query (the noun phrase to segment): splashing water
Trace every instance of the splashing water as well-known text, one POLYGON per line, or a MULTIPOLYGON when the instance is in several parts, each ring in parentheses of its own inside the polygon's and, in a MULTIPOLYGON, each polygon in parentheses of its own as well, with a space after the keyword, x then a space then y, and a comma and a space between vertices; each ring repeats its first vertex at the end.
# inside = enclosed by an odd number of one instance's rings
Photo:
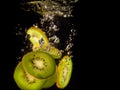
MULTIPOLYGON (((29 51, 30 51, 32 46, 28 39, 30 37, 26 35, 26 31, 29 27, 31 25, 36 27, 40 27, 46 34, 48 38, 51 45, 54 46, 63 51, 63 55, 66 54, 72 57, 73 57, 72 52, 72 50, 71 50, 74 45, 73 41, 75 36, 76 36, 76 30, 73 23, 70 21, 72 17, 75 17, 72 14, 72 12, 74 5, 78 0, 40 0, 42 1, 38 0, 40 1, 33 1, 21 3, 21 7, 20 8, 22 12, 31 13, 36 15, 37 21, 35 18, 34 22, 32 22, 27 25, 28 24, 23 25, 23 23, 17 23, 16 28, 16 32, 17 42, 22 41, 22 44, 20 48, 19 49, 19 55, 17 55, 17 59, 20 60, 22 55, 20 54, 24 54, 29 51)), ((29 19, 32 17, 28 18, 29 19)), ((33 16, 32 18, 34 18, 33 16)))

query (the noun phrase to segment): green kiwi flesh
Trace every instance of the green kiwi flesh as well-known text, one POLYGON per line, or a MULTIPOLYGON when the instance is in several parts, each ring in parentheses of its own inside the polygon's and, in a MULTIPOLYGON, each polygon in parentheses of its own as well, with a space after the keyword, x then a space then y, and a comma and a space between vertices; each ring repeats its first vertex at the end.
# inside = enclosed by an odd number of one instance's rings
POLYGON ((62 89, 66 87, 68 84, 70 80, 72 72, 72 64, 73 66, 71 58, 68 56, 64 56, 58 65, 57 72, 57 78, 56 83, 57 87, 62 89))
POLYGON ((43 88, 49 88, 53 86, 54 84, 55 86, 57 74, 56 71, 54 74, 46 79, 46 83, 44 84, 43 88))
POLYGON ((29 39, 31 43, 32 43, 34 48, 38 48, 43 45, 48 45, 49 43, 48 39, 45 33, 46 32, 43 32, 40 28, 36 27, 31 27, 27 30, 27 34, 31 36, 30 37, 29 39))
POLYGON ((39 79, 43 78, 41 79, 46 78, 50 76, 53 75, 56 69, 56 65, 55 61, 51 56, 46 53, 38 51, 33 51, 29 52, 23 56, 22 60, 22 64, 23 64, 25 70, 29 72, 29 73, 37 78, 41 78, 39 79))
POLYGON ((16 83, 21 90, 41 90, 43 86, 46 81, 45 79, 38 79, 31 75, 27 72, 25 71, 23 67, 21 62, 19 62, 15 69, 14 74, 14 79, 16 83))
POLYGON ((44 32, 39 28, 35 27, 31 27, 27 30, 27 34, 31 36, 30 37, 29 39, 32 44, 33 45, 32 50, 35 51, 39 50, 45 52, 49 54, 54 58, 57 59, 61 58, 62 54, 61 51, 54 47, 50 45, 47 37, 45 33, 46 32, 44 32))
POLYGON ((39 51, 45 52, 52 56, 54 59, 60 59, 62 56, 62 54, 60 50, 50 45, 46 45, 48 46, 42 46, 40 49, 39 47, 39 51))

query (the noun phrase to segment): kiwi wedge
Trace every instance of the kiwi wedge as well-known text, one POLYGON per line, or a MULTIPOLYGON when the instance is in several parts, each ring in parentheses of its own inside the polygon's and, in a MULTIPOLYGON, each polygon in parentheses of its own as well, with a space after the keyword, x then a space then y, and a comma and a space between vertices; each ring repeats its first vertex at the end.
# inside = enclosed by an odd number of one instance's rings
POLYGON ((46 79, 46 82, 43 87, 44 88, 46 89, 52 87, 54 84, 55 86, 57 75, 56 71, 54 74, 46 79))
POLYGON ((72 67, 73 63, 72 65, 72 59, 68 56, 64 56, 60 62, 59 63, 57 69, 57 75, 56 84, 58 88, 62 89, 66 87, 68 85, 71 78, 72 72, 72 67))
POLYGON ((29 39, 32 44, 33 44, 33 48, 34 50, 38 48, 40 48, 40 46, 44 45, 48 45, 49 43, 48 39, 45 33, 46 32, 43 32, 40 28, 36 27, 30 27, 27 31, 27 35, 31 36, 30 37, 29 39))
POLYGON ((31 36, 30 37, 29 39, 33 46, 32 49, 34 51, 41 51, 45 52, 49 54, 54 58, 57 59, 61 58, 62 54, 60 50, 50 45, 47 37, 45 33, 46 32, 44 32, 39 28, 35 27, 31 27, 27 30, 27 34, 31 36))
POLYGON ((16 83, 21 90, 41 90, 43 86, 46 81, 46 79, 38 79, 31 75, 26 71, 25 71, 23 67, 22 62, 19 62, 15 69, 14 73, 13 77, 14 75, 14 79, 16 83))
POLYGON ((54 73, 56 69, 56 64, 54 59, 48 54, 43 52, 37 51, 33 51, 29 52, 23 56, 22 61, 23 66, 26 71, 28 71, 28 73, 29 73, 37 78, 43 79, 48 77, 54 74, 54 73))

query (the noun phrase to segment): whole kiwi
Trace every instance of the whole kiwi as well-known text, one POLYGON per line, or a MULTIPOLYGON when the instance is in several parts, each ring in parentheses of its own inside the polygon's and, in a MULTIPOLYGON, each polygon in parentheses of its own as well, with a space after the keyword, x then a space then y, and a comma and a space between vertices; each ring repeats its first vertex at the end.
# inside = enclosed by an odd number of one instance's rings
POLYGON ((57 75, 56 84, 58 88, 62 89, 66 87, 69 83, 72 73, 72 65, 73 67, 72 59, 68 56, 64 56, 58 65, 57 70, 57 75))
POLYGON ((26 71, 25 71, 23 67, 22 62, 19 62, 15 69, 13 77, 16 83, 21 90, 41 90, 43 86, 46 81, 46 79, 38 79, 31 75, 26 71))
POLYGON ((27 53, 23 56, 22 61, 22 63, 25 70, 29 72, 27 73, 29 73, 37 78, 43 79, 48 77, 54 74, 54 73, 56 69, 56 65, 55 61, 49 54, 39 51, 32 51, 27 53))

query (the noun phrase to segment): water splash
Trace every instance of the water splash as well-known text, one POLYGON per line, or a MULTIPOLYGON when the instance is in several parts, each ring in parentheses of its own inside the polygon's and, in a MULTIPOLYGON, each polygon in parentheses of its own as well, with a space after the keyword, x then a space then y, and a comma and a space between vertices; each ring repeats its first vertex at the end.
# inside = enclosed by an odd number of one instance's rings
MULTIPOLYGON (((49 40, 50 44, 56 47, 62 51, 64 55, 65 54, 66 54, 72 57, 73 57, 71 48, 75 45, 74 44, 73 41, 75 36, 77 35, 76 30, 74 27, 74 23, 70 23, 69 20, 71 17, 75 17, 72 14, 73 9, 74 5, 78 0, 41 0, 38 1, 22 2, 20 7, 22 11, 27 12, 37 13, 39 16, 37 21, 33 23, 31 22, 33 26, 38 27, 40 27, 46 34, 49 40), (63 22, 65 22, 65 26, 64 24, 63 22)), ((20 53, 23 53, 23 54, 31 50, 32 44, 31 44, 28 39, 30 37, 26 35, 26 30, 28 29, 29 25, 27 26, 26 24, 25 26, 21 24, 18 23, 16 27, 16 37, 22 39, 22 45, 19 49, 20 53)), ((19 57, 23 55, 20 54, 17 58, 18 60, 22 58, 19 57)))

